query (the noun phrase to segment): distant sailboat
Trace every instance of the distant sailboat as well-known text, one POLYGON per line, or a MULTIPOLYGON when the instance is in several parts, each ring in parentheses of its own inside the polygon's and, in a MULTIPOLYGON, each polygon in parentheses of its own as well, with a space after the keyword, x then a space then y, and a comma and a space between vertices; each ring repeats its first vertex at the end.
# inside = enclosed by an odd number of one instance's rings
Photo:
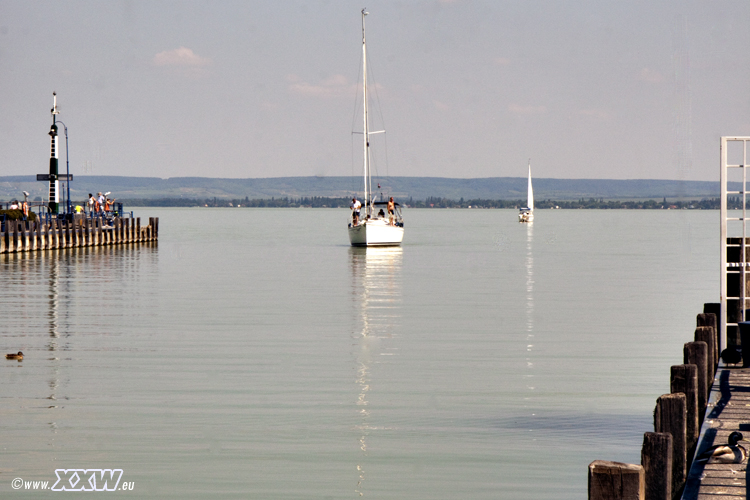
POLYGON ((528 170, 528 178, 527 201, 527 206, 520 209, 519 216, 519 222, 533 222, 534 217, 533 213, 534 209, 534 201, 532 183, 531 173, 530 166, 530 161, 529 159, 528 170))

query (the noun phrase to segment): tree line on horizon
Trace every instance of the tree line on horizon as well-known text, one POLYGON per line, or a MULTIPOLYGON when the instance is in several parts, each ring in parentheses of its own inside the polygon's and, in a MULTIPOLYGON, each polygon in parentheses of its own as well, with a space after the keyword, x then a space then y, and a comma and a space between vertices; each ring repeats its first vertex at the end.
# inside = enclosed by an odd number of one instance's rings
MULTIPOLYGON (((125 206, 158 207, 239 207, 262 208, 348 208, 351 202, 349 197, 315 197, 243 198, 224 198, 216 197, 204 199, 190 198, 124 199, 120 200, 125 206)), ((593 198, 573 200, 555 200, 549 199, 535 201, 535 209, 685 209, 716 210, 720 208, 720 198, 706 198, 699 200, 667 200, 665 196, 662 200, 606 200, 602 198, 593 198)), ((448 198, 431 196, 422 201, 411 198, 396 201, 409 208, 438 208, 515 209, 525 206, 525 201, 521 200, 460 199, 456 201, 448 198)), ((728 201, 729 209, 740 209, 742 204, 740 197, 731 197, 728 201)))

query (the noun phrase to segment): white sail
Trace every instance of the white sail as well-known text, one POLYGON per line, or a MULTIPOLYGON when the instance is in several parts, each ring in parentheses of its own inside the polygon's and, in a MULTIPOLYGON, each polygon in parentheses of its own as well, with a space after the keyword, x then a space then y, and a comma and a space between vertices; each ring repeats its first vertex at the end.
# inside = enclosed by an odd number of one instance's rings
POLYGON ((527 203, 526 207, 522 207, 518 215, 519 222, 533 222, 534 201, 532 184, 530 164, 530 160, 529 159, 528 170, 528 175, 527 198, 527 203))
POLYGON ((532 212, 534 209, 534 201, 532 183, 531 173, 530 166, 530 162, 529 160, 528 171, 528 181, 527 202, 527 206, 532 212))

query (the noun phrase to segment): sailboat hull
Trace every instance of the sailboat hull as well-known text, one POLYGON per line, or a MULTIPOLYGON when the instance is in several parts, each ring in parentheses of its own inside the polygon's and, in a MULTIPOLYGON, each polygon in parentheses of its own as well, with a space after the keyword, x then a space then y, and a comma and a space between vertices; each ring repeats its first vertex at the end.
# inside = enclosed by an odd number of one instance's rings
POLYGON ((403 227, 389 225, 387 221, 382 219, 374 219, 362 223, 356 226, 349 226, 348 230, 350 242, 352 246, 399 246, 403 240, 404 232, 403 227))
POLYGON ((533 222, 534 218, 533 212, 522 212, 518 214, 519 220, 519 222, 533 222))

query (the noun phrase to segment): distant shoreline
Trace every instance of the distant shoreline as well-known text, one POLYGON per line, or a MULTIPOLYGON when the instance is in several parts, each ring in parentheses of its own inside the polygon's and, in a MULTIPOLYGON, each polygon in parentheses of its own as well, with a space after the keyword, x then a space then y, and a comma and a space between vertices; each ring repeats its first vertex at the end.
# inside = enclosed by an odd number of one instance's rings
MULTIPOLYGON (((111 192, 111 197, 120 200, 150 200, 183 199, 189 202, 207 200, 243 200, 320 198, 343 199, 361 195, 363 190, 362 177, 304 177, 237 179, 199 178, 165 178, 75 175, 71 183, 61 183, 61 192, 69 189, 72 200, 88 199, 88 193, 111 192)), ((718 182, 638 179, 629 180, 585 179, 556 179, 534 178, 534 191, 537 200, 550 200, 573 203, 583 200, 622 200, 638 202, 653 200, 694 201, 719 197, 721 190, 718 182)), ((526 199, 527 177, 468 179, 399 177, 380 177, 373 186, 375 194, 403 200, 425 200, 432 198, 451 200, 503 200, 507 206, 526 199)), ((48 196, 49 182, 37 182, 35 176, 0 176, 0 201, 19 199, 24 191, 30 193, 29 200, 43 199, 48 196)), ((740 190, 739 186, 730 186, 730 190, 740 190)))
MULTIPOLYGON (((214 197, 210 199, 167 198, 157 199, 127 199, 119 200, 127 207, 198 207, 213 208, 222 207, 245 208, 349 208, 350 198, 311 197, 293 198, 286 197, 282 198, 231 199, 214 197)), ((660 200, 610 200, 589 198, 574 201, 566 200, 540 200, 535 203, 535 209, 616 209, 637 210, 648 209, 653 210, 676 209, 717 210, 721 207, 719 198, 709 198, 697 200, 671 200, 664 198, 660 200)), ((429 197, 423 200, 403 199, 397 201, 407 208, 495 209, 517 209, 525 205, 524 200, 491 200, 487 199, 459 200, 437 197, 429 197)), ((738 199, 730 203, 730 208, 740 208, 741 204, 738 199)), ((79 205, 84 202, 74 202, 79 205)))

